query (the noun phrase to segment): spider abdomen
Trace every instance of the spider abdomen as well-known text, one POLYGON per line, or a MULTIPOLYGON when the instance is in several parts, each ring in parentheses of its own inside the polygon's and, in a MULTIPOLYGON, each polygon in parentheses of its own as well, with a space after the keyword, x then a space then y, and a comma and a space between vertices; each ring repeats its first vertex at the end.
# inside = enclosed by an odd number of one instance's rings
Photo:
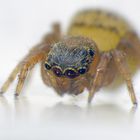
POLYGON ((109 12, 97 10, 88 10, 79 13, 75 16, 70 27, 68 31, 68 35, 73 35, 73 36, 77 35, 81 35, 93 39, 96 43, 100 51, 108 51, 114 48, 116 48, 121 39, 127 32, 131 30, 131 27, 125 20, 118 16, 109 12))

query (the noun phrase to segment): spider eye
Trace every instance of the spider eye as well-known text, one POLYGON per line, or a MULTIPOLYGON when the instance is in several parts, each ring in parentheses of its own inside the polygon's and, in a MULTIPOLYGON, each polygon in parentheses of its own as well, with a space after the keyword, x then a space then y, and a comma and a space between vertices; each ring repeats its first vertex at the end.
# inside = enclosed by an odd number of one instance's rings
POLYGON ((58 66, 56 66, 52 68, 54 74, 59 77, 62 76, 62 71, 60 67, 58 66))
POLYGON ((46 62, 45 63, 45 67, 48 71, 49 70, 51 69, 51 65, 46 62))
POLYGON ((93 57, 95 53, 94 50, 90 49, 89 48, 89 53, 91 57, 93 57))
POLYGON ((88 54, 87 50, 81 50, 80 54, 83 56, 87 56, 88 54))
POLYGON ((86 67, 82 67, 84 68, 81 68, 77 71, 81 74, 85 74, 87 70, 86 67))
POLYGON ((77 72, 73 69, 67 69, 65 72, 65 74, 67 77, 72 79, 78 76, 77 72))

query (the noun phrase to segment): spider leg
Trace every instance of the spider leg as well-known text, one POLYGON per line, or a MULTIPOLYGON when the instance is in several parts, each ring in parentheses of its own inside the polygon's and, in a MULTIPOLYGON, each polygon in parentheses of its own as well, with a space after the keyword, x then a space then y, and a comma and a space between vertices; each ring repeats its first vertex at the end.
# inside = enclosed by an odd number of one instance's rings
POLYGON ((19 79, 18 84, 16 90, 16 94, 17 96, 20 92, 22 88, 26 77, 28 72, 32 69, 34 65, 43 59, 44 59, 44 58, 49 51, 50 49, 50 45, 55 42, 59 40, 61 36, 60 36, 61 34, 60 27, 61 26, 57 23, 53 25, 53 29, 52 33, 45 35, 40 44, 37 45, 32 48, 29 53, 15 68, 10 75, 6 81, 3 85, 0 91, 1 94, 5 93, 11 84, 15 79, 18 73, 20 73, 19 75, 19 79))
POLYGON ((109 52, 104 52, 101 56, 101 58, 96 70, 95 76, 92 82, 91 83, 91 87, 88 98, 88 103, 92 103, 91 102, 94 96, 96 91, 102 86, 104 78, 105 73, 108 65, 111 59, 111 56, 109 52))
POLYGON ((16 89, 16 94, 14 95, 18 96, 20 93, 23 87, 25 80, 27 76, 27 75, 35 65, 36 64, 45 58, 45 55, 43 53, 39 53, 33 56, 29 56, 31 57, 25 59, 25 61, 21 62, 24 64, 22 64, 19 76, 18 83, 16 89))
POLYGON ((59 23, 54 23, 52 26, 52 31, 49 35, 48 33, 44 35, 43 39, 42 40, 43 44, 44 43, 50 44, 55 43, 60 40, 62 36, 61 32, 61 28, 59 23))
POLYGON ((0 94, 2 94, 6 92, 9 87, 16 77, 18 73, 20 70, 20 64, 18 64, 14 69, 8 78, 3 85, 0 91, 0 94))
POLYGON ((121 51, 117 50, 113 50, 112 53, 113 58, 116 65, 120 73, 123 77, 126 82, 129 92, 129 94, 131 98, 132 103, 135 105, 137 105, 137 101, 133 87, 131 79, 131 75, 129 71, 129 69, 127 65, 127 63, 125 59, 125 54, 121 51))
POLYGON ((39 53, 36 53, 36 51, 34 51, 34 55, 33 56, 33 51, 31 51, 28 56, 25 57, 14 69, 6 81, 3 85, 0 91, 1 94, 5 93, 11 84, 15 79, 18 73, 20 73, 19 77, 19 81, 18 83, 17 90, 15 91, 20 91, 20 90, 22 87, 24 81, 26 77, 27 73, 29 70, 30 69, 38 62, 42 60, 45 56, 45 54, 44 53, 40 51, 39 53))
POLYGON ((25 66, 24 65, 29 61, 27 60, 31 60, 28 62, 33 63, 36 59, 36 58, 38 59, 41 54, 43 58, 44 54, 44 52, 47 52, 48 48, 48 47, 49 46, 40 44, 32 48, 27 56, 19 63, 18 64, 11 73, 7 80, 5 82, 0 90, 0 94, 2 94, 6 92, 9 87, 15 79, 17 75, 21 70, 22 72, 23 66, 24 68, 25 70, 25 66))

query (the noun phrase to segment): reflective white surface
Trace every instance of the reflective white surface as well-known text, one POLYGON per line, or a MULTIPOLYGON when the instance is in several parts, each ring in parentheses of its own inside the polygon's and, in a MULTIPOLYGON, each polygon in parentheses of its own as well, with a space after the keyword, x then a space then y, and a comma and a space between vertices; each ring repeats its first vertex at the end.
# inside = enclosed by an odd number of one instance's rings
POLYGON ((140 112, 138 108, 137 109, 130 106, 129 107, 125 104, 121 104, 118 102, 113 103, 111 100, 106 100, 101 97, 96 99, 95 103, 91 107, 87 107, 84 102, 68 101, 69 100, 61 101, 57 101, 61 99, 55 99, 51 97, 47 96, 35 96, 21 97, 16 100, 10 97, 6 96, 0 98, 0 138, 3 140, 16 140, 20 139, 23 140, 27 139, 34 140, 42 139, 40 140, 50 139, 54 140, 63 139, 69 139, 67 140, 75 139, 79 139, 83 140, 88 139, 114 139, 116 140, 125 138, 129 140, 133 139, 138 140, 139 138, 140 123, 139 120, 140 116, 140 112))
MULTIPOLYGON (((4 96, 0 98, 0 140, 74 140, 86 140, 106 140, 104 139, 113 140, 125 140, 123 139, 132 140, 140 140, 140 108, 133 108, 128 95, 128 92, 125 85, 120 88, 113 91, 102 89, 98 92, 91 106, 87 106, 87 93, 86 91, 81 95, 77 97, 71 97, 67 96, 63 97, 58 97, 52 89, 45 86, 41 80, 40 75, 39 66, 38 66, 26 83, 26 85, 21 95, 18 99, 15 99, 13 95, 16 87, 17 79, 15 81, 4 96)), ((34 44, 38 43, 42 35, 50 30, 50 25, 56 21, 60 21, 64 32, 72 16, 78 9, 89 7, 102 7, 116 11, 124 16, 131 21, 137 31, 140 32, 140 20, 139 15, 140 11, 139 7, 140 3, 139 0, 85 0, 57 0, 4 0, 0 0, 0 87, 12 69, 34 44)), ((139 104, 140 104, 140 71, 133 78, 133 82, 139 104)))

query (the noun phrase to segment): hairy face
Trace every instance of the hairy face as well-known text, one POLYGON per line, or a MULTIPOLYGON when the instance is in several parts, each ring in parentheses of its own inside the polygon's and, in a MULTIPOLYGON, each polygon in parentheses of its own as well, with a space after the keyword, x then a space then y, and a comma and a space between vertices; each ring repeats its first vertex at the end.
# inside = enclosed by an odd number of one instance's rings
POLYGON ((59 77, 63 77, 64 76, 68 78, 75 78, 80 75, 83 75, 87 73, 90 67, 90 64, 94 61, 95 57, 95 52, 96 54, 97 50, 96 46, 94 42, 86 38, 80 37, 68 37, 55 44, 53 44, 52 48, 47 57, 44 65, 45 65, 46 70, 50 70, 53 71, 54 74, 59 77))

